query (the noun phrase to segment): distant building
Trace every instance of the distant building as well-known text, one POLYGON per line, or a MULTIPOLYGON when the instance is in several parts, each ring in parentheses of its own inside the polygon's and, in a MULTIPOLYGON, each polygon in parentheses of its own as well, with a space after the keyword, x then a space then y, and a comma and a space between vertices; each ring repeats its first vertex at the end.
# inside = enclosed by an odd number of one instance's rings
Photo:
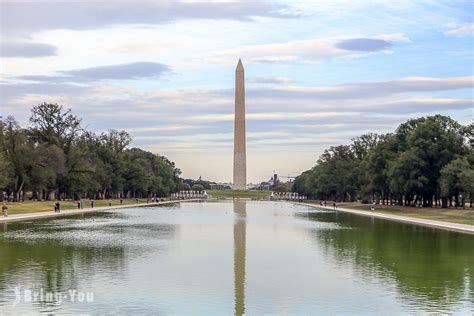
POLYGON ((269 181, 268 181, 271 186, 276 186, 279 182, 278 174, 274 174, 272 178, 271 177, 269 181))

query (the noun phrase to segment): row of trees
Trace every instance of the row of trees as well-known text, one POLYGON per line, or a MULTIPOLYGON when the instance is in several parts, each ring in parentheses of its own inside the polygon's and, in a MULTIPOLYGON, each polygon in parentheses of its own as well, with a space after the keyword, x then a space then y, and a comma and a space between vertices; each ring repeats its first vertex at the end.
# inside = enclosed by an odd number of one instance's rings
POLYGON ((132 138, 124 131, 111 130, 106 133, 96 134, 83 128, 80 119, 60 105, 44 103, 33 107, 29 128, 20 127, 12 116, 0 121, 0 191, 4 191, 9 198, 16 201, 25 199, 26 195, 31 192, 33 199, 78 198, 84 197, 99 198, 106 198, 114 196, 136 197, 165 196, 178 189, 180 180, 180 170, 167 158, 136 148, 128 148, 132 138))
POLYGON ((203 180, 200 176, 200 178, 196 180, 192 179, 183 179, 182 182, 181 186, 181 190, 187 191, 188 190, 200 191, 213 189, 217 188, 222 189, 231 189, 231 186, 227 185, 219 184, 215 182, 206 180, 203 180))
POLYGON ((361 200, 365 202, 376 200, 383 204, 438 206, 446 207, 451 205, 460 206, 469 198, 471 205, 474 197, 474 124, 464 126, 446 116, 437 115, 429 117, 410 120, 399 126, 395 132, 384 135, 367 134, 357 138, 349 145, 343 145, 329 148, 320 157, 315 166, 295 179, 293 191, 319 199, 347 201, 361 200))

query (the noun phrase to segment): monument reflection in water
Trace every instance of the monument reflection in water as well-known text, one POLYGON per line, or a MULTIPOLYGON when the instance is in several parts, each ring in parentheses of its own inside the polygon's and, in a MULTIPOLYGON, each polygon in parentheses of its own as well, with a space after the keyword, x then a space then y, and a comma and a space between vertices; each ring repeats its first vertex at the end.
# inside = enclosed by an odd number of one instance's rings
POLYGON ((235 218, 234 221, 234 275, 235 309, 235 315, 241 315, 245 314, 245 284, 246 262, 246 202, 242 201, 235 201, 233 206, 235 218))

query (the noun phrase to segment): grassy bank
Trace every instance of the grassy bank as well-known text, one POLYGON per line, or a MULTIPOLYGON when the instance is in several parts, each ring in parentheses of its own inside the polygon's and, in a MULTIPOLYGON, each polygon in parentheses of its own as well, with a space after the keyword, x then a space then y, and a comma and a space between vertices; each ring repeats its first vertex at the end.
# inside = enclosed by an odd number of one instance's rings
MULTIPOLYGON (((443 209, 439 208, 419 208, 400 206, 391 206, 377 205, 375 212, 403 216, 425 219, 435 220, 456 223, 471 225, 474 225, 474 209, 470 208, 463 209, 461 208, 456 209, 456 208, 443 209)), ((340 207, 357 210, 370 211, 371 205, 356 203, 338 203, 339 208, 340 207)), ((309 202, 319 204, 319 201, 311 201, 309 202)), ((328 202, 327 206, 332 206, 332 202, 328 202)))
POLYGON ((271 195, 271 191, 267 191, 247 190, 208 190, 207 193, 214 198, 240 198, 259 199, 263 199, 271 195))
MULTIPOLYGON (((53 211, 53 208, 55 201, 28 201, 24 202, 11 202, 7 203, 9 210, 9 215, 31 213, 38 212, 53 211)), ((77 209, 77 201, 61 201, 61 210, 77 209)), ((138 203, 136 199, 124 199, 122 205, 128 205, 133 204, 146 203, 146 199, 138 199, 138 203)), ((109 205, 108 199, 104 200, 94 200, 94 207, 101 207, 109 205)), ((120 200, 114 199, 112 202, 112 206, 120 205, 120 200)), ((84 208, 90 208, 90 200, 85 200, 84 208)))

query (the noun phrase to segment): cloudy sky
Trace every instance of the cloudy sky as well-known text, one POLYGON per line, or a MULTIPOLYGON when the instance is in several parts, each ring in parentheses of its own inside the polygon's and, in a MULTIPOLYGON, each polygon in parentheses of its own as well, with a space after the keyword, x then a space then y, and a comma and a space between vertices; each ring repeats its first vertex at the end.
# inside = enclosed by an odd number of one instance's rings
POLYGON ((313 166, 320 153, 329 146, 349 143, 352 138, 367 132, 390 132, 407 119, 439 113, 451 116, 465 125, 473 121, 473 1, 341 0, 283 1, 106 1, 88 0, 70 1, 2 0, 0 4, 1 22, 1 41, 0 116, 14 115, 22 124, 27 124, 31 106, 43 102, 57 102, 73 109, 88 128, 100 132, 109 129, 125 129, 134 137, 133 145, 167 156, 181 168, 185 177, 230 181, 232 177, 234 72, 239 56, 244 62, 247 93, 248 180, 254 182, 265 180, 275 171, 282 175, 295 175, 313 166))

